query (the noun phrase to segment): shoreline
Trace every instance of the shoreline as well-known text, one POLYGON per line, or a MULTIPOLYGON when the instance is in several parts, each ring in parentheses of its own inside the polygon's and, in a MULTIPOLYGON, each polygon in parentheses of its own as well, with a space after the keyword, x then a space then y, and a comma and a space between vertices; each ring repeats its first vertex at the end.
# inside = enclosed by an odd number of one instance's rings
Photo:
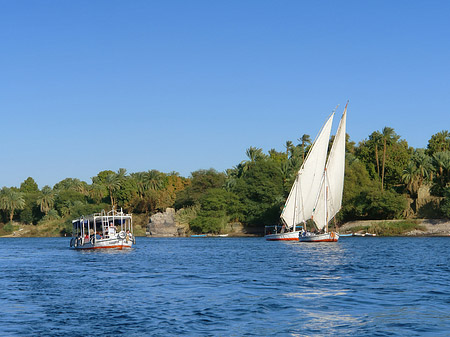
MULTIPOLYGON (((418 225, 423 226, 426 230, 419 230, 415 229, 409 232, 404 233, 401 235, 393 235, 399 237, 445 237, 450 236, 450 219, 411 219, 411 221, 417 222, 418 225)), ((345 233, 350 232, 352 228, 360 226, 368 226, 379 223, 385 223, 387 222, 392 223, 406 221, 404 220, 359 220, 355 221, 351 221, 346 223, 339 228, 340 231, 345 233)))
MULTIPOLYGON (((393 235, 397 237, 446 237, 450 236, 450 219, 414 219, 410 221, 417 222, 418 225, 423 226, 426 230, 418 230, 416 229, 401 235, 393 235)), ((23 225, 17 224, 19 229, 10 234, 0 236, 4 238, 37 237, 65 237, 63 236, 49 236, 44 233, 37 233, 36 232, 36 226, 32 225, 23 225), (37 235, 29 235, 31 231, 35 232, 37 235)), ((360 226, 369 226, 377 223, 381 223, 392 222, 390 223, 400 222, 406 220, 359 220, 348 222, 339 227, 339 232, 344 233, 352 233, 352 228, 360 226)), ((228 238, 257 237, 263 237, 263 234, 259 235, 255 233, 239 233, 235 232, 233 233, 228 233, 228 238)), ((168 236, 154 236, 140 235, 144 237, 164 238, 168 236)), ((190 237, 188 236, 171 236, 174 237, 190 237)), ((383 237, 382 235, 378 235, 378 237, 383 237)))

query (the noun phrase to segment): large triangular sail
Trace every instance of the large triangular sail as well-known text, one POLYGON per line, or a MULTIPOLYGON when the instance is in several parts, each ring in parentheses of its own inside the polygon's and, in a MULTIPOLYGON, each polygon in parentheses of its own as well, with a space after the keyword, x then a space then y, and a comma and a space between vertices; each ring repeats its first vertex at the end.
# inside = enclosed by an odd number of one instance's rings
POLYGON ((297 174, 295 181, 292 187, 281 216, 283 222, 290 228, 295 226, 311 218, 315 202, 315 198, 310 197, 318 195, 323 172, 325 165, 333 117, 335 113, 332 113, 322 128, 319 134, 315 140, 306 158, 297 174))
POLYGON ((321 230, 326 227, 329 221, 337 214, 341 207, 342 203, 343 188, 344 182, 345 160, 346 125, 346 118, 347 104, 345 108, 331 149, 324 172, 322 180, 319 194, 317 199, 317 203, 314 210, 313 219, 318 229, 321 230))

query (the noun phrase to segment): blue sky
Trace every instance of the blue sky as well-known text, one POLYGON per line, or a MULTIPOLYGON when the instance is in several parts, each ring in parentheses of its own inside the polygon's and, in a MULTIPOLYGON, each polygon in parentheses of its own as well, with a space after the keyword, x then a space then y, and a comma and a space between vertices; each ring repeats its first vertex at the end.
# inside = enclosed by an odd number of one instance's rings
POLYGON ((54 184, 68 176, 89 182, 100 170, 126 168, 129 173, 154 169, 165 172, 176 171, 185 176, 198 169, 214 168, 222 172, 245 159, 245 150, 251 146, 283 151, 286 140, 294 141, 305 133, 314 137, 334 107, 349 100, 347 131, 353 141, 359 142, 375 131, 389 125, 413 147, 425 147, 432 134, 450 128, 450 20, 450 1, 184 1, 84 1, 0 0, 0 79, 1 147, 0 186, 17 186, 30 175, 41 186, 54 184))

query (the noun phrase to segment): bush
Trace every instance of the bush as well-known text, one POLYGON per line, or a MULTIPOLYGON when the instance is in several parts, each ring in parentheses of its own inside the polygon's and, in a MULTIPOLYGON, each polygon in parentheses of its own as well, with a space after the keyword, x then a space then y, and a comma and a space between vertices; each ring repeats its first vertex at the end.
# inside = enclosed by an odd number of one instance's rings
POLYGON ((41 221, 48 221, 53 220, 60 219, 60 217, 58 213, 55 209, 51 209, 48 213, 48 214, 43 217, 41 221))
POLYGON ((189 222, 191 230, 197 233, 219 233, 226 225, 231 220, 239 220, 242 206, 238 198, 234 193, 218 188, 214 188, 205 193, 200 200, 201 206, 196 218, 193 219, 189 222))
POLYGON ((183 208, 177 211, 175 217, 175 219, 178 223, 183 224, 189 224, 192 220, 196 218, 198 213, 200 209, 200 205, 195 205, 195 206, 183 208))
POLYGON ((19 228, 18 227, 18 226, 13 225, 12 223, 9 223, 3 226, 3 231, 7 233, 11 233, 19 228))

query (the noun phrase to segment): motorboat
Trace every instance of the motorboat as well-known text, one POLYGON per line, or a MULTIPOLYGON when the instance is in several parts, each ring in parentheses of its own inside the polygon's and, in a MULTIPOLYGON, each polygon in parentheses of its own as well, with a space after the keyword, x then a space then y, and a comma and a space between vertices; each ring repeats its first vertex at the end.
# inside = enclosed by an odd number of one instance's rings
POLYGON ((136 241, 133 233, 132 214, 125 214, 122 209, 119 211, 114 209, 108 212, 102 210, 102 212, 80 217, 76 219, 72 220, 73 229, 72 236, 70 243, 70 247, 79 250, 104 249, 124 249, 131 248, 136 241))

